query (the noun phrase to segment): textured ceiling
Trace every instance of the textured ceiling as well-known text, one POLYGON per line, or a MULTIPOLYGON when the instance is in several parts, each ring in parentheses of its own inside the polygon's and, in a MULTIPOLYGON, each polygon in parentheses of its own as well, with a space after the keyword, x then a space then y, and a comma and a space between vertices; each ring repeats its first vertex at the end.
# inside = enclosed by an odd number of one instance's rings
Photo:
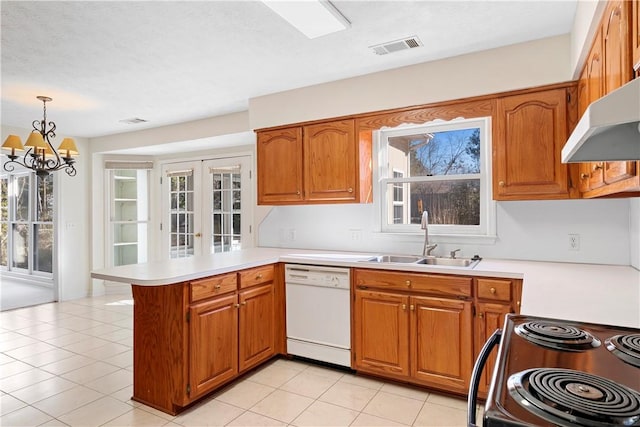
POLYGON ((38 95, 50 95, 54 100, 48 107, 48 119, 56 121, 60 135, 94 137, 149 128, 246 110, 249 98, 281 91, 530 40, 568 33, 571 29, 577 1, 336 1, 332 2, 352 24, 348 30, 309 40, 259 1, 136 1, 114 2, 78 1, 2 1, 1 5, 1 117, 3 125, 29 128, 32 120, 41 118, 42 104, 34 98, 38 95), (374 55, 368 46, 416 35, 425 43, 423 47, 382 56, 374 55), (136 117, 147 119, 147 123, 132 125, 118 121, 136 117))

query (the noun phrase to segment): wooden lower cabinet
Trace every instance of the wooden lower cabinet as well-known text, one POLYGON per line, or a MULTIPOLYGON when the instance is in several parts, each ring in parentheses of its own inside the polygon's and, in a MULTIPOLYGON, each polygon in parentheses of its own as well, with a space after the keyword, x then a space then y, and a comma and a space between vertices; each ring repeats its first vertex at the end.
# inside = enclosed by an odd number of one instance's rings
POLYGON ((421 295, 421 290, 405 291, 415 286, 433 291, 441 285, 450 276, 453 289, 461 282, 456 276, 430 275, 355 269, 353 336, 354 369, 361 371, 458 393, 466 393, 473 364, 473 329, 472 304, 463 285, 459 301, 456 297, 421 295), (385 291, 364 289, 375 285, 385 287, 385 291), (429 279, 434 281, 439 286, 428 286, 429 279), (389 288, 399 290, 392 293, 389 288), (423 282, 420 276, 426 277, 423 282))
POLYGON ((410 297, 410 334, 411 376, 422 384, 454 391, 465 391, 468 387, 473 364, 472 333, 472 301, 459 301, 440 298, 426 297, 410 297))
POLYGON ((272 283, 243 291, 239 295, 239 368, 241 372, 251 368, 275 354, 275 308, 274 287, 272 283))
POLYGON ((354 315, 354 339, 355 369, 377 373, 381 373, 398 378, 409 377, 409 319, 408 312, 409 296, 383 292, 355 290, 354 315))
POLYGON ((189 331, 190 340, 189 357, 189 382, 187 393, 191 399, 199 397, 235 377, 238 372, 238 318, 237 295, 231 294, 205 302, 190 306, 189 331))
MULTIPOLYGON (((482 347, 495 330, 503 327, 505 316, 513 311, 510 305, 491 303, 477 303, 476 312, 477 317, 475 331, 476 354, 479 354, 482 347)), ((487 395, 491 381, 493 369, 497 356, 497 351, 494 350, 490 355, 483 373, 481 379, 479 390, 482 395, 487 395)))
POLYGON ((189 282, 157 286, 132 286, 134 302, 134 382, 133 399, 170 414, 176 414, 190 404, 282 351, 284 337, 278 336, 276 326, 283 323, 284 306, 276 301, 276 295, 283 298, 283 284, 275 276, 276 266, 270 265, 214 276, 189 282))

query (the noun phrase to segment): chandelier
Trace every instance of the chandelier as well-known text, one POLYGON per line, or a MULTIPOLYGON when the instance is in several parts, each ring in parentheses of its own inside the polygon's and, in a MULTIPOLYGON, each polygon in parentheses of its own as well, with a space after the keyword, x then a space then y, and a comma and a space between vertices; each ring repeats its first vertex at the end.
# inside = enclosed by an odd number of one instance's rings
POLYGON ((51 102, 52 98, 45 96, 37 96, 37 99, 43 102, 43 121, 34 120, 32 124, 33 130, 30 134, 24 146, 19 136, 15 135, 9 135, 1 146, 2 150, 10 150, 10 154, 6 154, 9 159, 4 164, 4 169, 9 172, 13 172, 15 168, 14 163, 18 165, 35 171, 36 175, 44 178, 52 172, 62 169, 70 176, 75 176, 77 172, 74 165, 75 161, 74 157, 79 154, 73 138, 64 138, 56 151, 53 146, 51 140, 56 137, 56 125, 53 121, 47 122, 46 102, 51 102), (15 151, 26 151, 22 158, 15 151))

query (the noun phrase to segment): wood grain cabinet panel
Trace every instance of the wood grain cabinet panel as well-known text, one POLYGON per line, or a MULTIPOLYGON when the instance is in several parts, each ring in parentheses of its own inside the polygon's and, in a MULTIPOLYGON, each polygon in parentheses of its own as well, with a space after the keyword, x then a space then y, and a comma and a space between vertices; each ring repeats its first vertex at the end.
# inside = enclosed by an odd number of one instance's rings
POLYGON ((275 354, 275 310, 274 287, 272 283, 239 292, 239 368, 241 372, 251 368, 268 359, 275 354))
POLYGON ((305 126, 303 132, 304 146, 303 144, 305 171, 304 169, 305 196, 308 201, 355 201, 357 192, 357 177, 358 161, 355 137, 355 120, 346 120, 305 126))
POLYGON ((411 330, 410 336, 411 372, 412 377, 424 384, 453 391, 465 392, 468 388, 473 364, 472 333, 472 301, 458 301, 439 298, 414 296, 410 298, 411 330))
POLYGON ((409 376, 409 319, 408 312, 409 300, 407 296, 384 292, 355 290, 354 323, 355 324, 353 346, 354 368, 363 371, 386 375, 396 378, 403 378, 409 376))
POLYGON ((257 136, 257 158, 258 204, 282 203, 291 202, 299 202, 303 200, 303 170, 302 127, 297 127, 259 132, 257 136))
MULTIPOLYGON (((494 125, 494 173, 493 192, 495 200, 554 199, 570 198, 570 194, 567 164, 561 164, 561 150, 566 141, 568 133, 567 115, 567 92, 564 88, 504 97, 497 100, 497 121, 494 125)), ((576 103, 572 101, 573 109, 576 103)))
POLYGON ((235 273, 230 273, 230 274, 214 276, 209 278, 191 281, 190 284, 190 291, 191 301, 195 302, 214 297, 226 293, 235 291, 237 288, 237 278, 235 273))
MULTIPOLYGON (((507 304, 479 302, 476 307, 475 334, 475 354, 478 355, 482 347, 495 330, 503 327, 505 316, 513 311, 511 305, 507 304)), ((482 394, 487 395, 491 381, 493 369, 495 365, 497 356, 497 350, 494 350, 489 356, 482 375, 479 389, 482 394)))
POLYGON ((632 0, 631 9, 632 16, 631 21, 632 28, 631 33, 631 37, 632 61, 633 67, 636 72, 636 76, 640 78, 640 0, 632 0))
POLYGON ((190 308, 190 319, 189 323, 190 337, 190 369, 189 398, 196 398, 208 392, 235 377, 238 372, 238 320, 237 295, 233 294, 227 296, 219 297, 209 301, 195 305, 190 308))

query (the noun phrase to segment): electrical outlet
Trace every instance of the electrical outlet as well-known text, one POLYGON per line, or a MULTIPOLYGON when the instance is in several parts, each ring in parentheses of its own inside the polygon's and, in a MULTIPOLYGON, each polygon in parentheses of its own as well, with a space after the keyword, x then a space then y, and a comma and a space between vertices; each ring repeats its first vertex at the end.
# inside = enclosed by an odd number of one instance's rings
POLYGON ((295 241, 296 239, 296 229, 294 228, 292 228, 288 230, 288 240, 291 241, 295 241))
POLYGON ((580 249, 580 235, 578 234, 569 234, 569 250, 575 251, 579 251, 580 249))
POLYGON ((358 241, 362 240, 362 230, 358 229, 350 229, 351 239, 353 241, 358 241))

